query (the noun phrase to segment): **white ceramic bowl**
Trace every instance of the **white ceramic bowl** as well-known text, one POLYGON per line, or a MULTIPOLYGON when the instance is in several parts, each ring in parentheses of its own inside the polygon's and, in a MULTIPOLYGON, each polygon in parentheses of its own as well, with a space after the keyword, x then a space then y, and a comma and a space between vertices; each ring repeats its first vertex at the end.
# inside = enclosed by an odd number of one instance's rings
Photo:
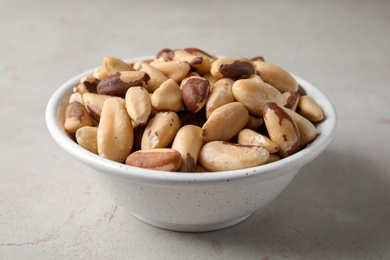
MULTIPOLYGON (((94 68, 81 74, 64 83, 51 97, 46 108, 46 118, 47 126, 54 140, 69 154, 93 170, 93 176, 99 180, 102 188, 108 191, 116 201, 126 208, 132 214, 141 220, 154 226, 175 231, 196 232, 216 230, 234 225, 242 221, 277 197, 297 174, 301 167, 313 160, 327 147, 333 137, 336 127, 336 112, 328 98, 318 89, 308 82, 294 75, 296 79, 309 95, 313 97, 323 109, 327 118, 317 126, 319 135, 308 147, 293 155, 273 163, 256 167, 225 172, 189 173, 165 172, 138 168, 125 165, 102 158, 82 148, 72 140, 63 127, 65 108, 73 88, 83 76, 93 74, 94 68)), ((134 60, 140 60, 146 57, 141 57, 134 60)))

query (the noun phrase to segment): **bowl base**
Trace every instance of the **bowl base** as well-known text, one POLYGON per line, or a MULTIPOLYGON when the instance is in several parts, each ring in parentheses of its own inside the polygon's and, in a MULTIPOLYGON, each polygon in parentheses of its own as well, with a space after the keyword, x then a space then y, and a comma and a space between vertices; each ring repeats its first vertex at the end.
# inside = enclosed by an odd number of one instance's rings
POLYGON ((185 224, 181 224, 165 223, 152 220, 136 215, 138 214, 131 213, 132 215, 143 222, 155 227, 172 231, 183 232, 205 232, 214 231, 226 228, 233 226, 242 222, 251 216, 253 214, 249 214, 235 219, 220 223, 213 224, 209 224, 201 225, 203 224, 196 225, 198 224, 191 225, 185 224))

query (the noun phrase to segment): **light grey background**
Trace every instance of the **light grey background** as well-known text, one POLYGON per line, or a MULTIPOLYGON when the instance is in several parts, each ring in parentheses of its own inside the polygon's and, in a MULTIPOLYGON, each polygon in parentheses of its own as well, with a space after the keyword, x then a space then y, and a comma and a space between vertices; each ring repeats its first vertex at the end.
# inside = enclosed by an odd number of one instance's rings
POLYGON ((388 259, 390 255, 390 169, 389 156, 390 104, 390 1, 383 0, 365 1, 360 0, 322 1, 297 0, 285 1, 148 1, 88 1, 0 0, 0 146, 0 259, 388 259), (166 231, 149 226, 132 217, 126 210, 112 201, 96 186, 85 167, 62 152, 49 135, 44 120, 44 110, 49 97, 59 86, 70 78, 86 70, 100 65, 103 57, 108 55, 124 58, 152 55, 164 47, 173 48, 197 47, 214 54, 252 56, 263 55, 268 61, 279 65, 313 83, 329 96, 338 111, 339 123, 335 139, 321 156, 302 169, 285 191, 273 202, 244 222, 231 228, 209 233, 191 234, 166 231))

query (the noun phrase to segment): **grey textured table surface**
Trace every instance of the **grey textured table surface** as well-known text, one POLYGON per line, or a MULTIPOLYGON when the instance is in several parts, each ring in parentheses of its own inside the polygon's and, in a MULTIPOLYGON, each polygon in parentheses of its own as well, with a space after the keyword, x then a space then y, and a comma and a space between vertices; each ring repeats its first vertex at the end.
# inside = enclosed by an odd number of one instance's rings
POLYGON ((390 128, 390 1, 354 1, 350 0, 332 1, 129 1, 51 1, 1 0, 0 5, 0 123, 0 142, 2 150, 0 158, 0 259, 390 259, 390 152, 388 135, 390 128), (96 186, 85 167, 62 152, 49 135, 44 120, 44 112, 47 101, 55 89, 74 75, 101 64, 103 56, 109 55, 127 58, 154 54, 163 47, 174 48, 197 47, 216 54, 250 56, 263 55, 267 60, 283 67, 316 85, 330 97, 338 111, 339 123, 335 139, 321 156, 302 169, 285 191, 273 202, 241 224, 220 231, 195 234, 171 232, 152 227, 134 218, 123 208, 112 201, 96 186))

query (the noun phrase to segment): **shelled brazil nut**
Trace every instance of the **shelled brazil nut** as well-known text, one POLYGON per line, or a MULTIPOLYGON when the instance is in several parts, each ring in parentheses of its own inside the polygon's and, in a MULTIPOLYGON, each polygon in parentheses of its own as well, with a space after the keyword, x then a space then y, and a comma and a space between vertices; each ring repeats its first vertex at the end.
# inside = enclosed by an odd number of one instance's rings
POLYGON ((196 48, 174 49, 161 49, 153 59, 126 61, 116 57, 107 56, 103 58, 102 66, 96 69, 92 74, 82 78, 74 88, 65 111, 64 128, 81 147, 102 157, 132 166, 165 171, 197 172, 202 171, 225 171, 257 166, 280 160, 299 151, 315 140, 317 133, 316 124, 322 121, 326 116, 318 103, 306 93, 290 73, 275 64, 269 63, 260 56, 250 58, 239 56, 218 57, 196 48))

